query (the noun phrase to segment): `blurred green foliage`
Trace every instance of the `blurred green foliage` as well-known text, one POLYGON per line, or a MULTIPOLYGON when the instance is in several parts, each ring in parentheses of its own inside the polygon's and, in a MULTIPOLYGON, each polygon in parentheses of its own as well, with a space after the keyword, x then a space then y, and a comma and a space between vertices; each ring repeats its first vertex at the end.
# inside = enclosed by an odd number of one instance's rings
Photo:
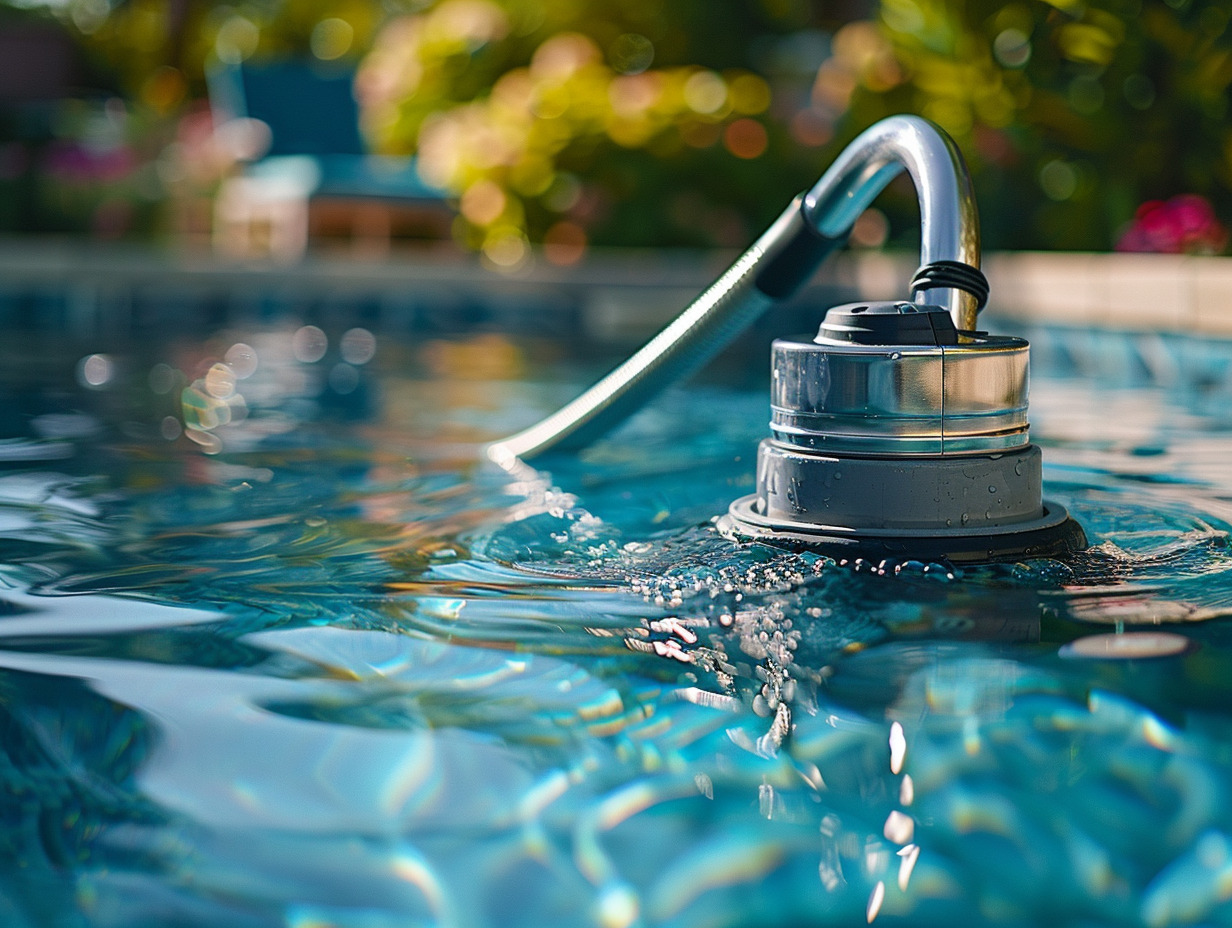
POLYGON ((361 67, 358 88, 369 137, 385 152, 418 152, 422 174, 462 198, 457 235, 501 264, 517 263, 528 241, 546 241, 549 257, 567 261, 589 242, 628 245, 740 245, 773 217, 796 186, 803 186, 816 171, 816 160, 793 142, 783 115, 792 95, 804 98, 825 49, 823 40, 804 67, 775 56, 783 44, 817 33, 805 0, 678 0, 669 6, 644 0, 613 4, 596 0, 440 0, 388 23, 361 67), (775 112, 771 81, 784 93, 775 112))
POLYGON ((742 245, 781 209, 785 191, 804 185, 816 172, 816 152, 801 151, 788 126, 792 110, 808 97, 811 80, 827 49, 811 0, 679 0, 670 5, 644 0, 396 0, 380 5, 363 0, 67 0, 44 8, 78 36, 89 57, 110 74, 132 111, 177 118, 205 94, 204 74, 213 61, 231 63, 297 57, 356 65, 369 139, 379 151, 414 154, 435 138, 437 157, 422 157, 426 171, 462 201, 456 237, 505 261, 532 242, 548 241, 564 261, 590 243, 641 245, 742 245), (441 152, 451 141, 459 143, 453 165, 441 152))
POLYGON ((853 96, 848 125, 854 129, 894 112, 916 112, 936 121, 958 140, 972 168, 988 246, 1004 248, 1105 249, 1112 247, 1142 202, 1195 193, 1208 199, 1225 222, 1232 213, 1232 123, 1229 119, 1229 88, 1232 83, 1232 5, 1226 0, 1069 0, 1010 2, 1003 0, 882 0, 878 21, 903 71, 891 86, 864 86, 853 96))
MULTIPOLYGON (((424 172, 460 200, 455 236, 499 263, 517 264, 529 244, 544 242, 554 259, 573 261, 589 244, 737 246, 746 243, 861 130, 885 115, 910 111, 934 120, 954 135, 972 167, 988 248, 1108 249, 1144 203, 1185 194, 1203 197, 1226 223, 1232 215, 1232 27, 1232 0, 846 0, 846 6, 807 0, 622 0, 386 0, 93 0, 21 1, 21 11, 0 1, 0 13, 56 20, 76 36, 94 74, 106 73, 88 115, 48 115, 42 138, 0 153, 0 163, 27 164, 16 184, 43 170, 66 212, 93 201, 92 177, 115 199, 139 201, 142 216, 167 178, 191 176, 198 197, 231 166, 213 154, 176 166, 175 159, 202 150, 200 117, 207 65, 297 57, 353 65, 368 138, 379 151, 418 154, 424 172), (125 104, 102 102, 118 90, 125 104), (90 158, 66 155, 75 146, 90 158)), ((899 187, 877 204, 891 215, 894 237, 905 244, 915 233, 914 194, 899 187)), ((885 236, 874 221, 861 237, 871 245, 885 236)))

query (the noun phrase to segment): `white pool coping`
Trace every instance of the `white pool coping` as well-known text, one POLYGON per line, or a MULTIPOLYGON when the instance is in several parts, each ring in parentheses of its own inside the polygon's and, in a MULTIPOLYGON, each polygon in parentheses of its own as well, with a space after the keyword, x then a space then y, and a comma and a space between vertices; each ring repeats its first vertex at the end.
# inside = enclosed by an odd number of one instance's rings
MULTIPOLYGON (((113 246, 53 240, 0 239, 0 292, 28 286, 61 287, 83 294, 170 288, 231 288, 327 293, 344 300, 348 293, 396 297, 415 293, 463 292, 498 300, 512 296, 546 304, 568 303, 580 311, 584 326, 591 335, 620 343, 644 338, 670 319, 723 270, 734 255, 715 251, 599 251, 577 267, 559 268, 541 262, 512 276, 484 268, 474 257, 452 252, 404 252, 376 262, 335 254, 315 255, 295 265, 239 262, 200 253, 177 253, 130 246, 113 246)), ((1170 332, 1232 337, 1232 257, 1044 252, 986 254, 983 265, 992 287, 989 315, 998 320, 1135 331, 1170 332)), ((919 258, 912 252, 847 251, 835 257, 814 277, 812 299, 901 299, 919 258)))
MULTIPOLYGON (((986 254, 983 265, 991 286, 990 310, 999 319, 1012 319, 1026 322, 1138 331, 1153 331, 1232 336, 1232 258, 1182 255, 1020 252, 986 254)), ((844 256, 850 265, 837 271, 850 275, 853 284, 871 299, 895 299, 901 293, 902 283, 914 271, 915 255, 880 253, 844 256)))

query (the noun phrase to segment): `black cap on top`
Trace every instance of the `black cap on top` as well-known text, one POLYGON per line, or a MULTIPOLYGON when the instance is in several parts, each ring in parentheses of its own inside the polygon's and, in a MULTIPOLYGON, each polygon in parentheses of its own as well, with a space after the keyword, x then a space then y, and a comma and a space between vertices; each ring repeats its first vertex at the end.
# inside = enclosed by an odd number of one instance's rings
POLYGON ((945 346, 958 344, 958 334, 948 310, 941 306, 888 301, 854 303, 833 307, 827 312, 815 341, 819 343, 836 342, 882 346, 912 345, 921 346, 945 346))

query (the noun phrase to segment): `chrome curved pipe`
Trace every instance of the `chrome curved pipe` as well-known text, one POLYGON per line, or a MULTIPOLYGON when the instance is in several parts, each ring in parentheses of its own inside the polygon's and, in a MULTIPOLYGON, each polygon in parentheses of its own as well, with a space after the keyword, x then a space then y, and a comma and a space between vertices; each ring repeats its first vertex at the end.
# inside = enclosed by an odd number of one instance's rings
MULTIPOLYGON (((890 181, 906 169, 917 190, 921 223, 921 266, 945 259, 980 268, 980 238, 978 213, 965 162, 952 139, 935 125, 919 117, 899 116, 880 121, 853 141, 824 175, 804 197, 802 209, 806 221, 822 235, 845 238, 854 223, 890 181)), ((945 306, 959 331, 975 331, 978 307, 975 295, 960 289, 932 289, 925 300, 920 291, 912 291, 911 300, 945 306)))
MULTIPOLYGON (((948 259, 978 268, 980 258, 978 216, 966 167, 954 142, 934 124, 915 116, 898 116, 885 119, 858 136, 807 194, 797 197, 773 225, 714 283, 646 345, 582 395, 532 427, 488 447, 489 458, 504 466, 548 453, 583 448, 620 424, 667 386, 702 367, 775 302, 790 296, 806 283, 823 259, 845 242, 855 221, 891 180, 906 169, 918 192, 922 227, 921 264, 948 259)), ((963 290, 932 289, 928 300, 946 306, 960 330, 973 330, 978 309, 976 298, 963 290)))

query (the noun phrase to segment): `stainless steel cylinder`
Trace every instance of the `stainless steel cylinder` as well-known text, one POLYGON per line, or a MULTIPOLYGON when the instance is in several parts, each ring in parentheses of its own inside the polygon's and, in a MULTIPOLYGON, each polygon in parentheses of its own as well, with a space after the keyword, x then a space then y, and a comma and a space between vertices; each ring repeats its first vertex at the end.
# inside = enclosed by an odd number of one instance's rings
POLYGON ((1028 445, 1028 345, 1023 339, 981 337, 953 346, 877 346, 782 339, 772 345, 771 429, 776 439, 788 446, 847 454, 933 456, 1003 452, 1028 445))

